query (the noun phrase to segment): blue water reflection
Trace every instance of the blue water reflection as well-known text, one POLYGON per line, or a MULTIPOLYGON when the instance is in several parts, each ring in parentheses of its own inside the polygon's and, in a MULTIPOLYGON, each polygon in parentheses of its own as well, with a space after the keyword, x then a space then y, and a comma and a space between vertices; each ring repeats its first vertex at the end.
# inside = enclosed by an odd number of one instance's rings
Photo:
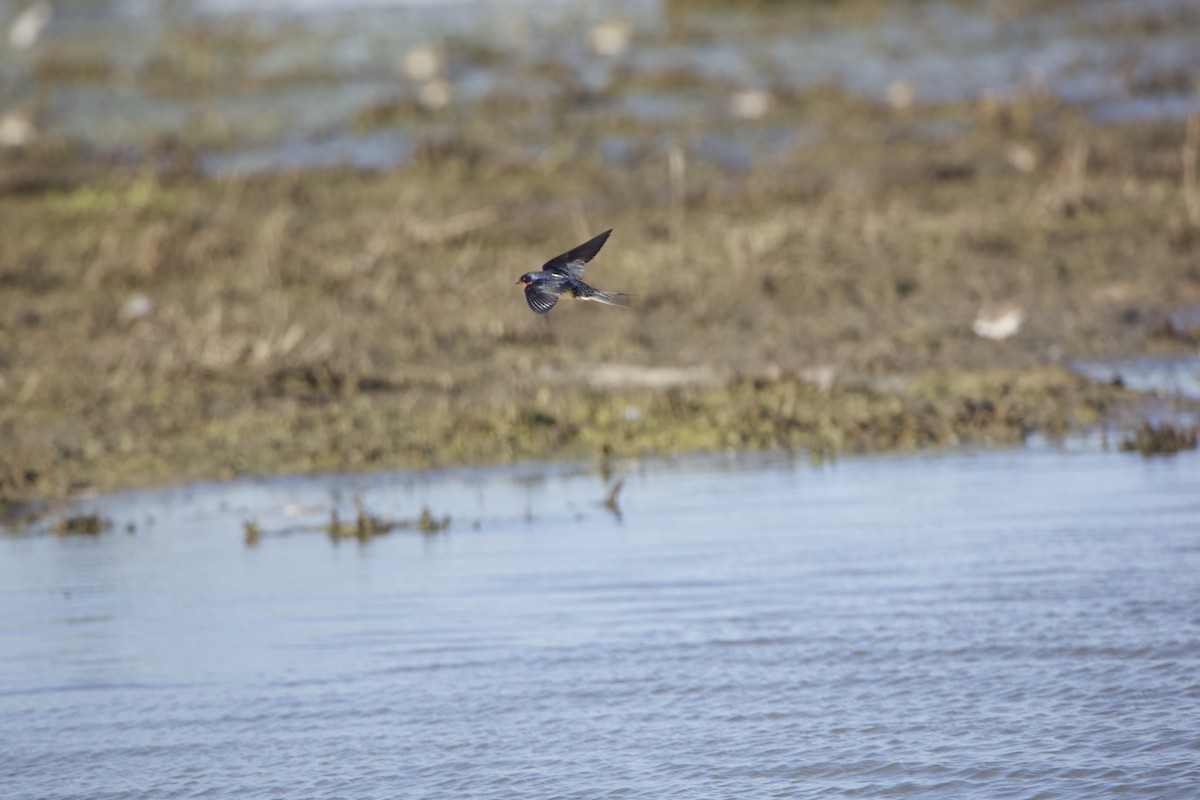
POLYGON ((1095 796, 1120 786, 1139 796, 1185 796, 1199 781, 1193 724, 1200 707, 1194 667, 1200 655, 1200 456, 1193 452, 1158 460, 1109 451, 1089 441, 1000 452, 850 459, 817 468, 776 456, 620 465, 622 522, 600 505, 608 486, 592 470, 533 466, 433 473, 277 479, 97 498, 90 504, 118 524, 99 538, 27 534, 0 539, 0 734, 9 797, 113 797, 134 794, 222 797, 456 796, 461 797, 837 795, 938 797, 1095 796), (411 531, 338 546, 312 528, 355 497, 374 513, 408 517, 424 506, 454 517, 450 530, 430 536, 411 531), (267 533, 255 548, 242 543, 246 519, 256 519, 267 533))

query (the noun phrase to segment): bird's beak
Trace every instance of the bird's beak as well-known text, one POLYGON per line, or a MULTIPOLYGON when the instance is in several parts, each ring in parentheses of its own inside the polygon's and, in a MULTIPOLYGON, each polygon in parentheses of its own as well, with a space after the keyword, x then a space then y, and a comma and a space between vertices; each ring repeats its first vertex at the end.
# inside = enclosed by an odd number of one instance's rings
POLYGON ((522 284, 522 280, 515 281, 516 285, 518 285, 522 284))

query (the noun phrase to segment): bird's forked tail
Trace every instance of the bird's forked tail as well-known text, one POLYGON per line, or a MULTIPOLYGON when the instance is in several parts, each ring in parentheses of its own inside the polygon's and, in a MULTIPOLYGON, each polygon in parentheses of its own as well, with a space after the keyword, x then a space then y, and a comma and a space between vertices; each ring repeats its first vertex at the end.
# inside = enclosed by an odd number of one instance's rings
POLYGON ((626 300, 618 300, 618 298, 629 298, 635 296, 628 293, 614 292, 610 292, 598 290, 593 290, 595 293, 587 296, 582 296, 578 299, 594 301, 615 307, 625 309, 629 309, 631 304, 626 300))

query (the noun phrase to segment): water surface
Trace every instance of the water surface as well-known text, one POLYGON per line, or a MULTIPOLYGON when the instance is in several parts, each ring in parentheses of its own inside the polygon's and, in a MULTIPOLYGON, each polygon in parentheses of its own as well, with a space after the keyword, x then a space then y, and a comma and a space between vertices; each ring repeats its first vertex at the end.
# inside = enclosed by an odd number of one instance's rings
POLYGON ((621 520, 600 505, 608 487, 591 470, 548 467, 283 479, 101 497, 88 504, 116 522, 98 537, 28 533, 0 538, 0 774, 6 798, 129 797, 832 797, 1187 797, 1200 783, 1200 453, 1145 459, 1084 441, 998 452, 849 459, 817 468, 778 457, 622 465, 621 520), (355 496, 374 513, 408 518, 424 507, 454 517, 450 530, 432 536, 407 531, 340 546, 312 529, 335 505, 350 514, 355 496), (255 548, 244 545, 242 522, 255 518, 268 533, 255 548))

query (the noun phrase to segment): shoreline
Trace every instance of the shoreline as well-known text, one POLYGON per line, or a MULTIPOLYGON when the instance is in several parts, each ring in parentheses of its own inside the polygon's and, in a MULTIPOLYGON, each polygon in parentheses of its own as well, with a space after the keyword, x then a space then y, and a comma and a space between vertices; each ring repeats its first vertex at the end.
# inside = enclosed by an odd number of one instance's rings
MULTIPOLYGON (((1143 412, 1151 396, 1110 382, 1097 382, 1060 368, 979 373, 925 374, 915 382, 886 381, 891 390, 881 391, 866 384, 817 386, 793 375, 733 380, 727 385, 688 390, 587 392, 596 403, 579 402, 581 395, 567 390, 546 402, 564 416, 524 408, 499 435, 469 444, 449 431, 456 426, 477 432, 499 427, 491 413, 448 413, 439 448, 397 436, 390 449, 363 450, 370 436, 360 435, 342 450, 282 450, 280 441, 244 437, 234 449, 181 437, 155 461, 116 457, 107 465, 82 460, 55 465, 65 475, 100 475, 101 480, 65 486, 61 491, 14 493, 4 496, 5 524, 18 525, 45 517, 84 497, 111 492, 168 489, 197 482, 313 475, 346 471, 366 474, 394 470, 475 469, 533 463, 606 465, 624 460, 789 453, 815 464, 841 457, 938 452, 963 447, 990 449, 1024 446, 1031 436, 1053 440, 1111 428, 1120 435, 1111 446, 1154 454, 1155 443, 1143 444, 1146 434, 1185 435, 1194 429, 1169 422, 1147 428, 1143 412), (188 454, 207 453, 208 459, 181 461, 188 454)), ((320 426, 304 418, 289 420, 295 429, 335 427, 340 416, 335 412, 320 426)), ((1200 411, 1200 400, 1173 400, 1174 415, 1200 411)), ((244 431, 255 428, 254 420, 239 425, 244 431)), ((376 407, 375 417, 389 418, 376 407)))

